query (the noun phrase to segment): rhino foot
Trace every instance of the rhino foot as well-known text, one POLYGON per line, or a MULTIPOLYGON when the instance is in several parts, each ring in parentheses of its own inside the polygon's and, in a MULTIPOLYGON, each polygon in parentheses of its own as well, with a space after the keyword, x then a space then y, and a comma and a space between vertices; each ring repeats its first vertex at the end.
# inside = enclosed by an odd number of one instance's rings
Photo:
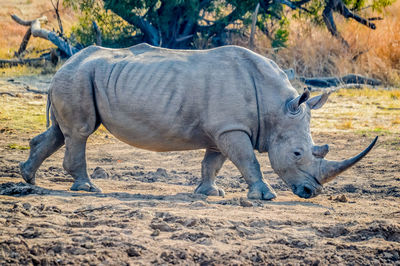
POLYGON ((247 195, 249 199, 253 199, 270 200, 276 198, 276 194, 270 185, 262 181, 259 181, 250 186, 249 190, 248 195, 247 195))
POLYGON ((27 169, 27 162, 21 162, 19 165, 21 174, 23 179, 28 183, 34 185, 35 185, 35 173, 33 173, 27 169))
POLYGON ((195 193, 198 194, 203 194, 209 196, 220 196, 224 197, 225 193, 223 189, 218 188, 215 184, 213 185, 211 185, 202 183, 195 189, 195 193))
POLYGON ((101 192, 103 191, 88 180, 84 180, 86 181, 75 181, 71 188, 69 188, 73 191, 79 191, 96 192, 101 192))

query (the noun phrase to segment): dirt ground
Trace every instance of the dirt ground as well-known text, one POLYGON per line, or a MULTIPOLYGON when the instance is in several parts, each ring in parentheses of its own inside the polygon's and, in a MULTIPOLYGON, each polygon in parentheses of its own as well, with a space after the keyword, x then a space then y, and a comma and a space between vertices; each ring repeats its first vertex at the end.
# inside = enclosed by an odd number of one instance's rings
MULTIPOLYGON (((0 264, 63 265, 67 264, 114 265, 182 264, 187 265, 246 265, 250 264, 307 265, 347 264, 400 265, 400 140, 396 134, 381 134, 378 144, 368 156, 355 166, 324 187, 323 193, 315 198, 304 200, 294 195, 272 170, 269 164, 267 154, 257 154, 265 178, 277 192, 278 196, 274 201, 246 200, 247 186, 232 162, 226 162, 217 179, 217 184, 227 192, 225 198, 196 195, 192 193, 200 179, 200 165, 204 151, 196 151, 157 153, 134 148, 117 140, 107 133, 95 134, 89 141, 87 152, 89 173, 99 166, 106 171, 97 168, 94 182, 103 189, 102 193, 71 192, 72 178, 62 169, 63 148, 45 161, 37 174, 37 186, 26 185, 19 174, 18 163, 27 159, 30 150, 10 147, 9 143, 27 143, 36 134, 0 130, 0 264)), ((319 144, 329 143, 331 148, 328 159, 340 160, 353 155, 365 148, 373 138, 371 134, 334 132, 324 132, 320 130, 313 134, 314 141, 319 144)))

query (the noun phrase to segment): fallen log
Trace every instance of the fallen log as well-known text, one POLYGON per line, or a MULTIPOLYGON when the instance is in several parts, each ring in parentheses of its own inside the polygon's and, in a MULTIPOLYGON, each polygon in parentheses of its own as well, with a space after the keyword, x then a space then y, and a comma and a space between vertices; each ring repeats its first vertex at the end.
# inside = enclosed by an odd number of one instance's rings
POLYGON ((0 59, 0 67, 12 66, 25 65, 37 66, 36 67, 42 66, 45 64, 46 60, 50 59, 50 56, 49 58, 45 57, 41 57, 37 58, 21 59, 0 59))
POLYGON ((9 92, 0 92, 0 95, 7 95, 13 97, 17 97, 16 94, 9 92))
POLYGON ((378 86, 382 84, 382 82, 381 81, 376 79, 370 78, 355 74, 350 74, 340 77, 322 77, 312 78, 298 77, 300 81, 304 83, 309 86, 320 87, 326 88, 329 87, 336 87, 345 84, 361 84, 374 86, 378 86))

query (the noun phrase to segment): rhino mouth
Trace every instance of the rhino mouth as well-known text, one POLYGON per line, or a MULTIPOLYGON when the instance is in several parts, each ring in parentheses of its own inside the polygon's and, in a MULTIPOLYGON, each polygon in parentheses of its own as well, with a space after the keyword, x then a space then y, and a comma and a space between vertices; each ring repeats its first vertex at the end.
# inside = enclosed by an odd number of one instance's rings
POLYGON ((312 184, 308 183, 307 184, 297 185, 292 185, 292 189, 293 193, 302 198, 303 198, 307 199, 312 198, 320 194, 322 190, 322 186, 313 186, 312 184))
POLYGON ((299 169, 302 174, 307 177, 307 181, 303 184, 297 185, 292 185, 292 189, 293 193, 302 198, 312 198, 318 195, 322 192, 322 185, 316 177, 306 171, 299 169))

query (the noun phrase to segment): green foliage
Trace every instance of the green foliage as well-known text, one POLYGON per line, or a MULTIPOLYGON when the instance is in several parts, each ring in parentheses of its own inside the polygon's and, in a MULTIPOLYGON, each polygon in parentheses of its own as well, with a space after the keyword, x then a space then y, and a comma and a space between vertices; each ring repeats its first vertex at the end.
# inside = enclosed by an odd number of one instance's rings
POLYGON ((393 4, 397 0, 373 0, 372 4, 372 8, 380 13, 382 13, 384 8, 393 4))
POLYGON ((96 38, 92 22, 94 21, 97 23, 102 35, 102 46, 109 47, 127 47, 133 45, 135 42, 136 29, 131 25, 127 23, 114 13, 109 10, 104 9, 101 1, 95 0, 84 0, 77 3, 77 1, 69 0, 65 2, 74 8, 79 8, 83 14, 79 17, 78 24, 72 27, 72 33, 76 39, 77 42, 86 46, 94 44, 96 38))
MULTIPOLYGON (((147 42, 151 44, 171 48, 186 48, 195 46, 197 40, 201 39, 203 43, 214 43, 218 45, 226 43, 226 35, 238 33, 237 27, 248 30, 252 22, 252 15, 256 6, 259 1, 253 0, 138 0, 64 0, 65 4, 71 6, 82 13, 78 24, 73 28, 73 32, 78 42, 87 45, 94 43, 95 37, 91 21, 97 21, 103 36, 103 45, 110 47, 120 47, 127 46, 140 42, 147 42)), ((324 25, 322 13, 328 1, 313 0, 301 6, 308 11, 300 9, 293 11, 279 1, 262 1, 257 18, 256 24, 258 28, 268 36, 273 47, 285 47, 289 36, 289 21, 286 15, 291 11, 291 19, 306 17, 312 22, 318 25, 324 25)), ((366 7, 371 7, 377 11, 382 12, 384 7, 391 4, 396 0, 342 0, 347 7, 355 11, 361 11, 366 7)), ((295 5, 297 0, 291 0, 295 5)))
POLYGON ((289 22, 286 18, 282 18, 279 24, 281 26, 276 30, 274 38, 272 41, 271 46, 275 48, 284 47, 286 47, 286 44, 288 40, 289 35, 289 31, 288 28, 289 22))

